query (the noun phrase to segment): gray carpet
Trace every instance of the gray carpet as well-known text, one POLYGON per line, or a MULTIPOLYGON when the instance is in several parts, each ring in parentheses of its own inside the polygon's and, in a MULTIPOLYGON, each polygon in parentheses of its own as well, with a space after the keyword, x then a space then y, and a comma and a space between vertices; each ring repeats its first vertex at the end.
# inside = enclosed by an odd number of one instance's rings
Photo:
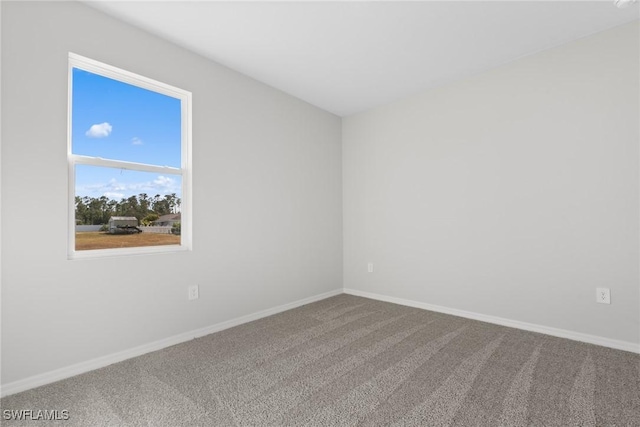
POLYGON ((1 425, 128 426, 329 426, 333 425, 400 426, 640 426, 640 356, 634 354, 349 295, 340 295, 49 385, 4 398, 0 402, 1 409, 69 410, 69 421, 52 422, 5 422, 1 425))

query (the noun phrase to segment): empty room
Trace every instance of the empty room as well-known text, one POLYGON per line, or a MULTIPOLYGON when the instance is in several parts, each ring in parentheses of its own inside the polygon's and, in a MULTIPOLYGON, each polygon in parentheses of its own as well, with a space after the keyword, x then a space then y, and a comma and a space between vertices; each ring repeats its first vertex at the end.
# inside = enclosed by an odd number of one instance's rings
POLYGON ((1 230, 0 426, 640 426, 640 3, 633 0, 571 1, 247 2, 243 1, 15 1, 0 1, 1 230))

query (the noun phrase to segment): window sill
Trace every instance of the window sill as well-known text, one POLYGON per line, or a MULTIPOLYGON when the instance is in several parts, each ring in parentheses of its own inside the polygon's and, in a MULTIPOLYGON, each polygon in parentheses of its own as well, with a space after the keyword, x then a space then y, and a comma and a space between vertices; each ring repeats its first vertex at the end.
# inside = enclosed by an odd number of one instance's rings
POLYGON ((192 249, 185 245, 166 245, 164 246, 152 246, 127 248, 100 249, 77 251, 71 251, 68 255, 68 260, 91 259, 137 256, 142 255, 149 255, 167 253, 172 253, 189 251, 192 249))

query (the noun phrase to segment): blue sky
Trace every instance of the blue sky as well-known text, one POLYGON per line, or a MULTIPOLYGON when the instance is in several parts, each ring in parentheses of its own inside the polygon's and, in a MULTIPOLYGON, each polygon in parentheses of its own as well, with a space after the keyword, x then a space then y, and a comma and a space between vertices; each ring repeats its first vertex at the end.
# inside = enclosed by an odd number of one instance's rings
MULTIPOLYGON (((82 70, 73 68, 72 128, 72 152, 76 154, 164 166, 181 167, 181 107, 180 100, 82 70)), ((174 193, 181 197, 180 175, 156 174, 126 170, 78 165, 76 169, 76 195, 95 197, 105 196, 117 200, 144 192, 150 196, 174 193)))

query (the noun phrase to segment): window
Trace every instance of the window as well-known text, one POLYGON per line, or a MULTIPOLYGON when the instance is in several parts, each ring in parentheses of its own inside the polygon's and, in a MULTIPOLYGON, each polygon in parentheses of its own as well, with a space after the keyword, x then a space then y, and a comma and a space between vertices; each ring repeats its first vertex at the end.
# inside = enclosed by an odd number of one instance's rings
POLYGON ((68 122, 69 212, 69 258, 80 258, 177 251, 191 249, 191 162, 190 135, 191 93, 99 62, 69 53, 69 111, 68 122))

